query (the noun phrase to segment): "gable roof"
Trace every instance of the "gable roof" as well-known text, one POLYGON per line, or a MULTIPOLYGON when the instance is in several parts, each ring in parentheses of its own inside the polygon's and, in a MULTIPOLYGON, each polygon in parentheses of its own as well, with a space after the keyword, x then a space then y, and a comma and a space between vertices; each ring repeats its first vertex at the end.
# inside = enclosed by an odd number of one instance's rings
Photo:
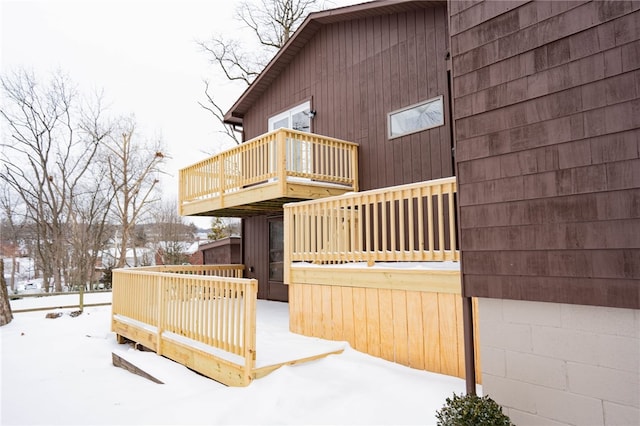
POLYGON ((379 0, 360 4, 311 13, 300 26, 289 40, 275 55, 260 74, 245 91, 224 116, 224 122, 231 124, 242 125, 242 118, 251 106, 267 89, 271 84, 322 26, 345 21, 396 13, 400 13, 418 9, 423 9, 446 5, 446 0, 379 0))

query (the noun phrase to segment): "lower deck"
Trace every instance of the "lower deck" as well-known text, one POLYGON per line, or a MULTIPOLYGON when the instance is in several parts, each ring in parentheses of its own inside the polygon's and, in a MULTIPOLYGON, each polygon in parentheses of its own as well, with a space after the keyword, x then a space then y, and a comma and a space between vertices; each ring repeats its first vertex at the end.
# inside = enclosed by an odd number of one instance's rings
POLYGON ((164 266, 114 271, 112 320, 111 328, 120 343, 130 340, 219 382, 231 386, 246 386, 256 379, 264 376, 284 365, 292 365, 321 358, 331 354, 341 353, 346 345, 342 342, 323 341, 290 333, 283 337, 283 333, 267 321, 260 321, 264 302, 258 303, 256 296, 257 281, 233 276, 241 272, 241 265, 220 265, 216 266, 164 266))
MULTIPOLYGON (((290 328, 294 333, 338 341, 346 341, 356 350, 410 367, 458 377, 465 378, 464 337, 459 262, 392 262, 376 263, 372 267, 362 262, 337 265, 317 265, 301 262, 292 265, 289 271, 290 328)), ((474 324, 476 353, 478 344, 477 320, 474 324)), ((474 319, 478 314, 477 303, 473 301, 474 319)), ((476 371, 480 371, 480 359, 476 356, 476 371)))

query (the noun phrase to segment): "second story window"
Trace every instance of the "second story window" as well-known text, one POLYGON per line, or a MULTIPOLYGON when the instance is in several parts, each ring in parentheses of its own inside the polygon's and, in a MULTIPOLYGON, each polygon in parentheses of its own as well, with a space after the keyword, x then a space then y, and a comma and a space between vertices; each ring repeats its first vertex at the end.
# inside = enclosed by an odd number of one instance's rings
POLYGON ((268 121, 269 131, 284 127, 304 132, 311 132, 310 102, 308 101, 304 103, 271 117, 268 121))
POLYGON ((444 125, 444 117, 443 96, 439 96, 392 112, 388 114, 388 136, 390 139, 444 125))

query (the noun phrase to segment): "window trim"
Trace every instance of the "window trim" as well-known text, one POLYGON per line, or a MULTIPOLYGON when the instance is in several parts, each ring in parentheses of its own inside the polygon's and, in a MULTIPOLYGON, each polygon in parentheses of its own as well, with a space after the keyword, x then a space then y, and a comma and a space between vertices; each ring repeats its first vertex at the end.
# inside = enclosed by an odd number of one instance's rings
MULTIPOLYGON (((285 110, 268 118, 268 127, 269 131, 276 130, 272 128, 272 124, 285 118, 287 118, 291 125, 291 117, 295 114, 307 110, 311 110, 311 99, 303 102, 285 110)), ((309 133, 313 132, 312 131, 312 124, 313 120, 309 119, 309 133)), ((286 128, 291 128, 290 126, 286 128)))
POLYGON ((440 95, 393 111, 392 111, 387 114, 387 136, 389 140, 395 139, 420 132, 442 126, 444 126, 445 122, 444 96, 440 95), (441 108, 442 112, 442 121, 436 124, 426 127, 424 127, 401 134, 392 135, 391 122, 391 117, 394 115, 419 107, 428 104, 436 102, 436 101, 440 101, 441 108))

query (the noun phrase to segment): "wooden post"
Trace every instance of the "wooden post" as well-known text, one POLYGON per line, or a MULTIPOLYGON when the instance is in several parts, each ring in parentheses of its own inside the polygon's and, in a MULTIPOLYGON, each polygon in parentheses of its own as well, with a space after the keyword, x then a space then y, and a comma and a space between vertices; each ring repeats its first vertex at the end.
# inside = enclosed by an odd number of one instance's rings
POLYGON ((183 204, 186 200, 185 199, 185 194, 186 192, 184 188, 187 183, 185 177, 186 177, 186 173, 184 169, 180 169, 179 172, 178 198, 178 214, 182 216, 183 214, 183 204))
POLYGON ((294 216, 291 208, 288 208, 285 204, 284 209, 284 218, 283 222, 284 228, 284 257, 283 261, 284 273, 283 280, 284 278, 284 284, 290 284, 291 251, 293 250, 294 224, 294 216))
POLYGON ((351 175, 353 191, 358 192, 359 191, 358 168, 358 146, 352 146, 351 149, 352 177, 351 175))
POLYGON ((84 304, 84 286, 85 284, 84 283, 79 286, 79 311, 82 312, 83 312, 84 304))
POLYGON ((165 301, 164 294, 163 277, 161 273, 159 273, 157 279, 157 286, 158 294, 157 301, 158 305, 157 320, 157 333, 156 352, 158 355, 162 355, 162 336, 164 328, 165 316, 165 301))
POLYGON ((219 165, 218 169, 219 180, 218 184, 219 188, 220 203, 220 207, 224 207, 225 203, 224 202, 224 195, 226 187, 225 183, 225 177, 224 162, 225 158, 224 154, 220 154, 218 158, 219 165))
POLYGON ((258 281, 252 278, 249 283, 245 286, 244 299, 244 337, 243 339, 245 364, 243 377, 247 386, 253 378, 256 355, 256 305, 258 281))
POLYGON ((276 138, 277 154, 278 161, 276 166, 278 167, 277 172, 278 179, 280 183, 281 193, 283 195, 285 194, 286 186, 286 177, 287 159, 286 142, 285 133, 285 129, 281 129, 277 134, 276 138))

